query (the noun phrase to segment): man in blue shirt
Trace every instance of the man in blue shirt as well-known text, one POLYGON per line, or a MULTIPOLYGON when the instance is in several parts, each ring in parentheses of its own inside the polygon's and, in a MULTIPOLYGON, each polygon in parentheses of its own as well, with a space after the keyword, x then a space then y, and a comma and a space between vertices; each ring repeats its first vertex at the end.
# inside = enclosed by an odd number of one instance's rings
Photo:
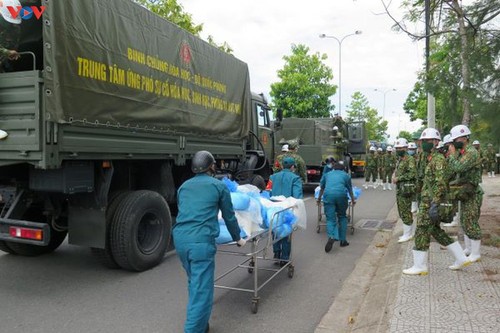
POLYGON ((207 151, 199 151, 193 156, 191 168, 195 176, 182 184, 178 191, 178 215, 173 230, 173 237, 177 253, 188 276, 188 286, 189 298, 187 308, 187 316, 184 329, 184 333, 202 333, 208 331, 208 324, 211 313, 213 301, 215 260, 216 249, 215 240, 219 233, 218 211, 220 210, 233 240, 240 246, 245 245, 246 241, 240 238, 240 230, 235 215, 229 191, 224 183, 212 177, 215 173, 215 158, 207 151))
POLYGON ((348 198, 347 193, 349 193, 354 206, 355 201, 352 189, 351 177, 344 171, 344 166, 338 162, 334 166, 334 170, 324 175, 319 183, 321 188, 318 200, 319 205, 323 197, 324 208, 327 221, 327 228, 328 240, 325 246, 325 252, 330 252, 336 240, 340 240, 340 246, 342 247, 350 245, 346 239, 348 198))
MULTIPOLYGON (((301 177, 294 173, 295 165, 295 160, 291 157, 284 157, 282 161, 283 170, 270 176, 272 184, 271 196, 278 196, 282 195, 286 197, 292 197, 298 199, 302 199, 303 197, 302 182, 301 177)), ((274 258, 284 260, 279 263, 283 266, 290 257, 291 245, 289 237, 286 237, 273 244, 274 258)))

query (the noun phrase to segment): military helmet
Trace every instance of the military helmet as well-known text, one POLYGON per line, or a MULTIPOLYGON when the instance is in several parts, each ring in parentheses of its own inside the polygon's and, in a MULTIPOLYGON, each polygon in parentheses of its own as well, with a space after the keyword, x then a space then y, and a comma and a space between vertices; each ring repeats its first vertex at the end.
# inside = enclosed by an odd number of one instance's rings
POLYGON ((408 147, 408 141, 404 138, 398 138, 395 143, 395 148, 403 148, 408 147))
POLYGON ((210 168, 215 162, 215 160, 213 156, 210 152, 206 151, 198 151, 193 157, 191 165, 192 172, 196 174, 202 173, 208 171, 210 168))
POLYGON ((3 4, 0 8, 0 14, 3 18, 6 21, 13 24, 21 24, 21 17, 20 13, 16 18, 13 18, 8 8, 11 7, 18 8, 16 7, 21 7, 19 0, 5 0, 1 1, 0 2, 1 3, 3 2, 3 4))
POLYGON ((409 142, 411 143, 408 143, 408 149, 417 149, 417 145, 413 142, 409 142))
POLYGON ((473 145, 480 145, 480 142, 478 140, 474 140, 472 144, 473 145))
POLYGON ((490 143, 486 146, 491 147, 492 147, 494 146, 490 143))
POLYGON ((454 140, 460 137, 469 136, 471 133, 470 129, 467 126, 463 125, 458 125, 454 127, 450 130, 451 139, 454 140))
POLYGON ((431 127, 427 128, 421 133, 420 140, 433 139, 441 140, 441 136, 439 132, 439 131, 434 128, 429 128, 431 127))
POLYGON ((444 141, 439 141, 436 147, 436 149, 440 149, 444 147, 444 141))
POLYGON ((449 134, 448 134, 444 136, 443 141, 444 144, 450 144, 454 141, 451 139, 451 135, 449 134))
POLYGON ((372 146, 368 149, 371 151, 376 151, 376 150, 375 146, 372 146))
POLYGON ((298 148, 298 144, 295 140, 290 142, 289 143, 289 149, 290 149, 294 150, 298 148))
POLYGON ((289 146, 288 144, 284 144, 281 149, 282 152, 288 152, 289 150, 289 146))
POLYGON ((383 150, 380 146, 377 150, 378 152, 382 152, 383 150))
POLYGON ((339 127, 338 129, 338 126, 334 126, 333 129, 334 131, 338 131, 339 127))
POLYGON ((392 152, 393 151, 393 147, 392 146, 388 146, 386 150, 388 152, 392 152))

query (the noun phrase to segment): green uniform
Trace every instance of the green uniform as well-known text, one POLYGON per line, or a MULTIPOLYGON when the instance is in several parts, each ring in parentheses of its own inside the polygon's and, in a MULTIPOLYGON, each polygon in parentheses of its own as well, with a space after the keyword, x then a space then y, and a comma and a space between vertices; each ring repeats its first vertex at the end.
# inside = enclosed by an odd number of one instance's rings
MULTIPOLYGON (((447 246, 454 242, 439 225, 432 222, 429 216, 429 210, 432 203, 440 204, 444 202, 448 184, 447 183, 445 157, 440 153, 434 151, 427 157, 424 175, 422 182, 422 189, 417 222, 417 227, 415 237, 415 250, 420 251, 426 251, 429 249, 431 236, 433 236, 440 245, 447 246)), ((421 160, 421 163, 425 161, 421 160)))
POLYGON ((384 177, 384 166, 383 168, 384 158, 385 154, 377 152, 376 156, 377 162, 377 171, 378 179, 382 180, 384 177))
POLYGON ((367 153, 365 157, 365 179, 367 183, 371 178, 373 182, 375 182, 377 177, 377 159, 375 154, 373 153, 367 153))
POLYGON ((397 160, 395 154, 389 152, 384 155, 383 156, 383 175, 382 182, 385 183, 389 183, 391 182, 391 178, 396 166, 397 160))
POLYGON ((415 185, 416 179, 416 166, 415 159, 409 155, 405 155, 398 160, 396 167, 395 175, 397 179, 396 190, 396 195, 398 211, 401 218, 404 224, 411 226, 413 223, 413 219, 411 211, 411 204, 413 200, 413 196, 408 196, 405 190, 413 188, 413 192, 415 187, 408 186, 412 184, 415 185))
POLYGON ((496 156, 495 152, 493 148, 494 147, 488 147, 484 155, 485 164, 487 172, 495 172, 496 156))
POLYGON ((9 50, 17 50, 18 44, 20 33, 20 25, 14 24, 7 22, 0 17, 0 72, 4 71, 2 64, 7 60, 9 50))
POLYGON ((478 222, 479 218, 483 194, 481 187, 479 185, 481 178, 481 162, 479 158, 479 154, 475 148, 469 145, 467 145, 464 149, 449 156, 449 166, 455 177, 462 183, 472 184, 475 188, 474 193, 465 200, 461 200, 461 206, 460 221, 465 234, 472 240, 481 240, 481 230, 478 222))
POLYGON ((427 158, 429 154, 424 152, 418 152, 415 158, 416 158, 417 177, 416 184, 417 201, 420 201, 421 191, 422 191, 423 181, 425 173, 425 169, 427 164, 427 158))

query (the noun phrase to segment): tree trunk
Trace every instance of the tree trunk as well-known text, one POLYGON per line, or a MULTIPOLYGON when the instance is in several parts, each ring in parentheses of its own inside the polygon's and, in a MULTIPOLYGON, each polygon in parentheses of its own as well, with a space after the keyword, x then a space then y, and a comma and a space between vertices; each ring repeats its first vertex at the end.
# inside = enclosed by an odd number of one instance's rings
POLYGON ((452 6, 454 10, 457 15, 457 19, 459 26, 459 31, 461 42, 461 50, 460 54, 461 60, 461 67, 463 87, 462 96, 463 111, 462 124, 469 126, 471 119, 470 103, 469 99, 470 95, 470 70, 468 60, 468 42, 467 33, 464 20, 464 14, 463 10, 457 0, 452 0, 452 6))

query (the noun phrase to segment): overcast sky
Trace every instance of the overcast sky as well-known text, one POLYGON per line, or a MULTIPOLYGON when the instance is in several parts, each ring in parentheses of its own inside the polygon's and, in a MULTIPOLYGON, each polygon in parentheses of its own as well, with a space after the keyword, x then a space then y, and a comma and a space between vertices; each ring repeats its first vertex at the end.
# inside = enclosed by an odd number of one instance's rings
MULTIPOLYGON (((277 71, 284 66, 283 56, 291 54, 291 44, 304 44, 310 48, 311 53, 326 53, 328 57, 326 64, 333 69, 334 76, 333 83, 338 85, 339 50, 338 43, 333 39, 318 37, 322 33, 340 38, 357 30, 361 30, 363 34, 347 37, 342 44, 342 114, 350 102, 352 93, 359 90, 367 97, 371 106, 379 110, 379 115, 383 114, 384 94, 373 90, 389 91, 385 95, 385 116, 389 123, 390 141, 393 141, 399 130, 407 130, 411 132, 419 128, 420 123, 410 123, 409 119, 402 109, 404 102, 416 81, 417 73, 423 62, 424 42, 415 43, 405 34, 392 31, 393 21, 386 15, 381 15, 383 9, 380 0, 200 0, 179 0, 186 12, 192 14, 195 23, 203 23, 204 29, 202 36, 212 35, 218 43, 225 41, 233 48, 234 55, 249 65, 252 91, 269 96, 270 85, 278 80, 277 71)), ((400 17, 399 0, 394 0, 391 8, 396 16, 400 17)), ((331 101, 338 107, 338 92, 331 101)))

